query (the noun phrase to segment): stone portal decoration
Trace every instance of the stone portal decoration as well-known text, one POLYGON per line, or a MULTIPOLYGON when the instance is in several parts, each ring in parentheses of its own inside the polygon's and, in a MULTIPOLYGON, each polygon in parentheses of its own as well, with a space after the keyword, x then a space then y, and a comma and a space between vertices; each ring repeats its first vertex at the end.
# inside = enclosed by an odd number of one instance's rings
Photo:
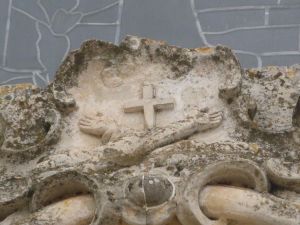
POLYGON ((118 46, 100 41, 86 41, 80 49, 70 53, 57 72, 55 79, 47 88, 40 89, 31 85, 1 86, 0 91, 0 144, 1 148, 0 179, 0 225, 198 225, 300 225, 300 142, 299 91, 300 71, 299 66, 288 67, 272 67, 243 70, 235 56, 229 48, 220 45, 212 48, 187 49, 170 46, 163 42, 129 36, 118 46))

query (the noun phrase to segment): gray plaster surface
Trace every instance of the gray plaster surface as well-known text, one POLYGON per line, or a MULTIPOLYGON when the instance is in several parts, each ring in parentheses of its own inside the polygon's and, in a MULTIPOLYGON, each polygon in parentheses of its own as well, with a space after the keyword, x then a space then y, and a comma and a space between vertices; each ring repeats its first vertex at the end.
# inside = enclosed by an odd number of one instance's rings
POLYGON ((172 45, 190 48, 209 46, 220 44, 226 45, 234 49, 244 67, 259 67, 269 65, 291 65, 300 62, 300 0, 0 0, 0 84, 7 84, 28 82, 43 86, 51 81, 59 65, 70 50, 79 48, 83 41, 89 39, 99 39, 109 41, 117 44, 128 34, 168 41, 172 45))

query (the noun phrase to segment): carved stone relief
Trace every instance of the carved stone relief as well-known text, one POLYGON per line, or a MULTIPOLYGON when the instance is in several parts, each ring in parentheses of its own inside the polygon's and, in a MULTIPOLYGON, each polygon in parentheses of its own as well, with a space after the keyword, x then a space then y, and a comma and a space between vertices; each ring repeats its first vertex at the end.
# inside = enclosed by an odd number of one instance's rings
POLYGON ((45 89, 38 89, 34 87, 1 87, 1 150, 0 211, 1 225, 49 224, 72 225, 225 225, 300 225, 300 175, 298 83, 300 75, 297 65, 291 68, 268 67, 261 70, 243 70, 231 50, 222 46, 212 48, 186 49, 170 46, 163 42, 129 36, 118 46, 100 41, 86 41, 79 50, 71 52, 58 71, 54 82, 45 89))

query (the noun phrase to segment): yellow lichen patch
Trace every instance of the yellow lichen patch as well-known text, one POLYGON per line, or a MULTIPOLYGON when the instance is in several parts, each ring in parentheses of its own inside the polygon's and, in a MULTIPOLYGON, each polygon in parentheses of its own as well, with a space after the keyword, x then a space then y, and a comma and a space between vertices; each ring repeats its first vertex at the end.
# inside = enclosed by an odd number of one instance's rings
POLYGON ((164 45, 167 43, 165 41, 159 40, 143 39, 145 40, 143 40, 146 45, 152 45, 155 44, 164 45))
POLYGON ((288 68, 286 73, 289 78, 293 78, 296 74, 296 70, 293 68, 288 68))
POLYGON ((254 69, 249 69, 245 72, 248 72, 246 74, 251 78, 255 78, 257 74, 258 70, 254 69))
POLYGON ((202 48, 198 48, 194 49, 199 53, 204 54, 212 54, 213 53, 215 49, 210 47, 204 47, 202 48))
POLYGON ((70 205, 70 201, 71 200, 67 199, 63 201, 63 206, 65 207, 69 207, 70 205))
POLYGON ((251 143, 249 144, 250 150, 254 152, 254 154, 258 154, 260 151, 260 146, 255 143, 251 143))
POLYGON ((0 96, 3 96, 8 94, 19 90, 23 90, 32 88, 36 88, 36 86, 32 84, 28 83, 24 83, 24 84, 7 85, 0 86, 0 96))

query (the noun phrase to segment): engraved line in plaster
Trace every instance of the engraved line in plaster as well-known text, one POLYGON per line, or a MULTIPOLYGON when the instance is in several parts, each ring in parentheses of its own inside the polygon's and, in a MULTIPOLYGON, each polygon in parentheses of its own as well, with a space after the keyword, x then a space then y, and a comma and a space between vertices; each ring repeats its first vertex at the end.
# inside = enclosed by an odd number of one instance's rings
POLYGON ((212 34, 219 35, 226 34, 237 31, 242 30, 268 29, 273 28, 284 28, 299 27, 299 39, 298 44, 299 48, 298 51, 291 51, 271 52, 259 53, 243 51, 243 50, 234 49, 234 52, 247 55, 255 56, 257 60, 257 67, 260 68, 262 67, 262 56, 290 55, 300 55, 300 24, 280 25, 269 25, 269 8, 299 8, 300 5, 280 5, 282 0, 278 0, 276 6, 237 6, 227 7, 211 8, 198 10, 195 6, 195 0, 190 0, 192 11, 196 20, 196 25, 200 38, 204 44, 208 46, 213 46, 209 42, 205 34, 212 34), (198 14, 201 13, 221 11, 247 10, 251 9, 265 9, 265 26, 245 27, 239 27, 216 32, 204 32, 199 19, 198 14))
POLYGON ((5 66, 6 64, 6 59, 8 43, 9 35, 10 26, 11 14, 12 4, 12 0, 9 0, 8 13, 6 27, 5 40, 3 54, 2 66, 5 66))
MULTIPOLYGON (((196 28, 201 39, 205 45, 212 46, 205 34, 217 34, 215 35, 225 34, 240 30, 247 30, 292 27, 299 27, 299 41, 298 45, 299 47, 298 51, 267 52, 263 53, 256 53, 235 49, 234 52, 241 54, 255 56, 257 60, 257 66, 262 67, 262 56, 289 55, 300 55, 300 24, 282 25, 269 26, 269 17, 268 12, 270 8, 299 8, 300 5, 280 5, 282 4, 281 0, 277 0, 277 5, 253 6, 239 6, 225 7, 202 9, 196 9, 195 4, 195 0, 190 0, 192 12, 195 18, 196 28), (201 23, 198 17, 199 13, 222 11, 243 10, 248 10, 251 9, 265 9, 265 26, 247 27, 242 27, 230 29, 224 31, 212 32, 204 32, 202 28, 201 23)), ((7 72, 24 74, 27 73, 31 73, 33 81, 36 85, 36 77, 38 77, 47 83, 50 83, 50 77, 48 73, 41 75, 41 71, 37 70, 19 69, 9 68, 5 66, 6 62, 10 27, 11 14, 11 10, 15 10, 27 16, 31 19, 35 21, 36 29, 38 34, 38 38, 36 42, 37 56, 38 63, 39 63, 45 72, 47 69, 43 63, 40 56, 41 52, 38 44, 42 37, 39 27, 36 23, 41 23, 47 27, 53 36, 58 37, 64 37, 67 42, 67 48, 64 58, 69 51, 71 45, 70 38, 66 35, 78 25, 112 26, 116 26, 115 39, 115 44, 118 44, 120 37, 120 33, 122 13, 124 2, 124 0, 120 0, 112 3, 100 9, 85 13, 76 11, 80 4, 80 0, 76 0, 75 4, 68 12, 75 12, 81 14, 80 20, 67 30, 65 34, 61 35, 55 33, 51 28, 49 15, 44 7, 39 0, 35 1, 41 9, 45 16, 48 23, 47 23, 36 18, 33 15, 13 6, 12 0, 10 0, 9 3, 5 37, 5 43, 4 47, 2 65, 0 69, 7 72), (81 21, 83 17, 101 12, 115 6, 119 7, 118 12, 117 21, 113 23, 82 23, 81 21)), ((12 80, 21 79, 20 76, 6 80, 0 83, 1 84, 7 83, 12 80)), ((56 14, 58 10, 65 10, 63 9, 57 9, 56 14)), ((23 78, 28 78, 28 76, 24 76, 23 78)))
MULTIPOLYGON (((76 0, 75 4, 68 12, 62 8, 56 10, 51 20, 45 8, 42 4, 40 0, 37 0, 36 2, 38 6, 42 11, 46 18, 47 22, 42 21, 25 11, 14 6, 13 5, 12 0, 9 1, 7 24, 6 23, 5 43, 3 55, 3 59, 2 66, 0 66, 0 69, 7 72, 24 74, 25 73, 32 73, 31 77, 33 84, 37 85, 37 77, 47 84, 51 83, 50 82, 50 77, 49 73, 44 73, 42 76, 42 72, 48 71, 46 65, 42 62, 41 55, 41 51, 39 45, 40 40, 42 39, 42 34, 39 25, 42 24, 47 27, 51 34, 55 37, 62 37, 66 39, 67 45, 65 53, 63 59, 65 58, 70 50, 71 43, 70 38, 66 35, 70 32, 78 25, 86 25, 109 26, 116 26, 115 39, 116 45, 119 41, 120 35, 120 29, 122 12, 124 1, 120 0, 107 5, 99 9, 89 12, 84 13, 82 12, 76 11, 80 4, 80 0, 76 0), (35 28, 37 32, 38 36, 35 45, 37 56, 36 55, 37 61, 43 69, 43 71, 37 70, 23 69, 19 69, 9 68, 5 66, 7 57, 7 50, 10 28, 11 10, 15 10, 31 19, 35 22, 35 28), (67 13, 73 12, 75 11, 81 15, 80 19, 71 27, 63 34, 56 34, 53 30, 51 26, 52 20, 60 9, 67 13), (112 23, 82 23, 81 20, 86 16, 87 16, 102 12, 113 7, 118 7, 117 21, 112 23)), ((0 85, 9 83, 10 81, 14 81, 19 79, 30 78, 30 76, 18 76, 9 79, 0 83, 0 85)))

